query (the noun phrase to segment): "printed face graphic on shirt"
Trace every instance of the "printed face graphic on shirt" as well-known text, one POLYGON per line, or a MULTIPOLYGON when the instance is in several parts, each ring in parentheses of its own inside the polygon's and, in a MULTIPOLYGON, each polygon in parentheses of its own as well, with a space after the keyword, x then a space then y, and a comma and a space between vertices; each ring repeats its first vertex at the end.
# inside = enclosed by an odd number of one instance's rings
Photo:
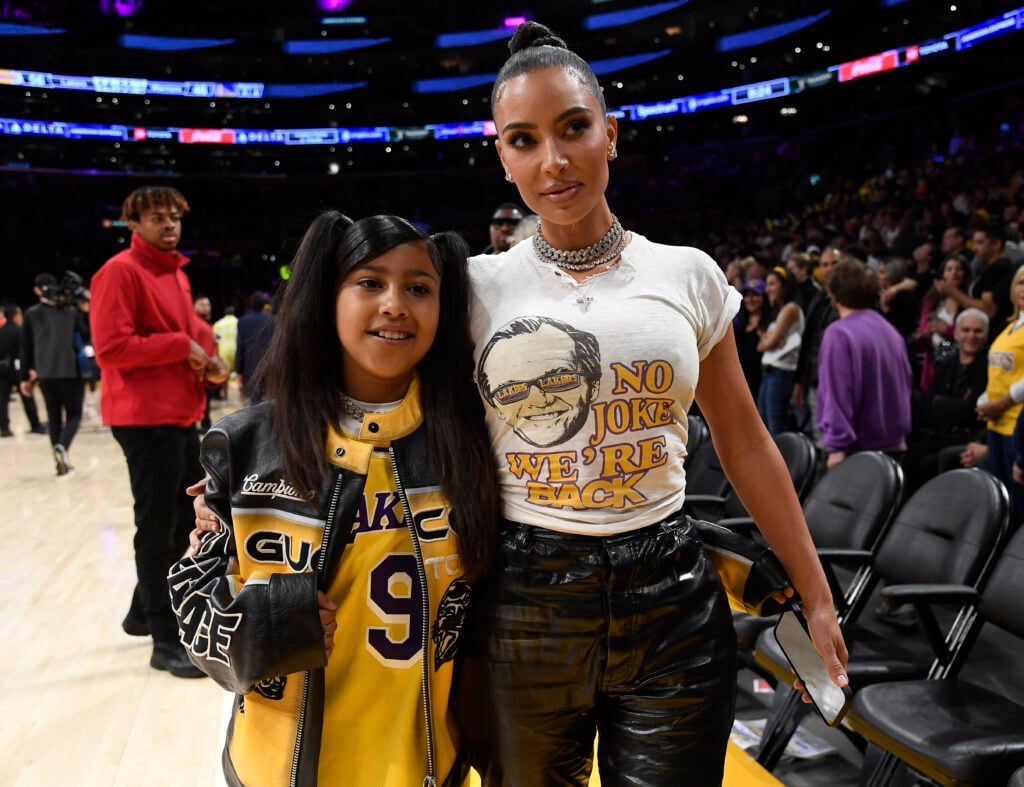
POLYGON ((540 317, 519 318, 503 327, 491 337, 481 357, 478 372, 478 383, 485 400, 519 437, 533 446, 548 447, 562 443, 577 434, 587 421, 591 405, 600 388, 600 355, 596 337, 559 321, 540 317))

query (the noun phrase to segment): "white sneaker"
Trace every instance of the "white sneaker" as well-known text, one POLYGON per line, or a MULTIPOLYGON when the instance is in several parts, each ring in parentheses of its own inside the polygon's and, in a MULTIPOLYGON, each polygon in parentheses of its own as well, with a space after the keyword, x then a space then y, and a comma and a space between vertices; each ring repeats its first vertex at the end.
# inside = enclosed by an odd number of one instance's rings
POLYGON ((56 474, 59 476, 65 476, 74 471, 69 462, 66 449, 62 445, 58 444, 54 446, 53 452, 56 463, 56 474))

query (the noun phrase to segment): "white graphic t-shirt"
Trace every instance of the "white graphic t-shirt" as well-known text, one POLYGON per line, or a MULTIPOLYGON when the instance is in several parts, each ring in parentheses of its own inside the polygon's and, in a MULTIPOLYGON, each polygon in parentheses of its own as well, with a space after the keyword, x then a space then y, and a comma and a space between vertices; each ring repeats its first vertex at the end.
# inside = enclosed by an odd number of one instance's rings
POLYGON ((482 396, 499 469, 504 517, 558 531, 607 536, 651 525, 681 508, 685 490, 686 413, 694 398, 700 362, 726 333, 742 299, 710 257, 695 248, 660 245, 633 232, 619 265, 580 284, 554 266, 539 259, 528 241, 500 255, 474 257, 469 263, 473 289, 472 328, 475 344, 476 382, 482 396))

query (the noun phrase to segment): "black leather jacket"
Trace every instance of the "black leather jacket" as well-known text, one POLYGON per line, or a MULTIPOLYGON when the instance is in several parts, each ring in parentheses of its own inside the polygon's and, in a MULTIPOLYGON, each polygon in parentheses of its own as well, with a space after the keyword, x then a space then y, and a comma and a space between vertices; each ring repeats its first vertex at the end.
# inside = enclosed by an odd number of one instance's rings
MULTIPOLYGON (((311 503, 304 501, 284 480, 271 484, 260 479, 285 479, 267 402, 242 410, 220 421, 205 437, 200 458, 209 476, 205 494, 207 503, 225 525, 220 533, 208 535, 196 556, 183 558, 169 572, 169 586, 182 640, 191 660, 223 687, 239 695, 283 689, 283 676, 290 676, 287 692, 296 691, 295 743, 290 784, 316 785, 323 719, 326 657, 318 612, 317 590, 326 591, 338 565, 366 483, 366 476, 336 467, 311 503), (291 566, 293 573, 271 573, 267 582, 246 582, 246 593, 239 593, 225 575, 238 572, 237 545, 230 526, 232 510, 252 505, 256 493, 262 513, 273 518, 274 529, 286 534, 297 519, 324 522, 321 545, 307 555, 308 563, 291 566)), ((400 488, 411 489, 438 485, 438 476, 429 461, 423 425, 390 445, 400 488)), ((224 758, 225 774, 230 784, 241 784, 231 764, 226 745, 224 758)))

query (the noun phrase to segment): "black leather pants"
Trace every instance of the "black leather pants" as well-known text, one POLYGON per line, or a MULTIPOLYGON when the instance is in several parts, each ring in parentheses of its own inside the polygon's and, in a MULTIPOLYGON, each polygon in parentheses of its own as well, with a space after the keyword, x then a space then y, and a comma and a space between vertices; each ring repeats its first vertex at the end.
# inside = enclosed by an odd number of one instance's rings
POLYGON ((496 719, 498 759, 504 783, 520 787, 539 785, 586 785, 591 771, 595 730, 599 738, 598 761, 602 785, 666 785, 696 787, 721 784, 725 753, 734 713, 736 678, 736 642, 727 601, 693 526, 680 514, 638 532, 609 537, 567 535, 523 524, 507 523, 493 583, 479 596, 484 657, 496 719))

